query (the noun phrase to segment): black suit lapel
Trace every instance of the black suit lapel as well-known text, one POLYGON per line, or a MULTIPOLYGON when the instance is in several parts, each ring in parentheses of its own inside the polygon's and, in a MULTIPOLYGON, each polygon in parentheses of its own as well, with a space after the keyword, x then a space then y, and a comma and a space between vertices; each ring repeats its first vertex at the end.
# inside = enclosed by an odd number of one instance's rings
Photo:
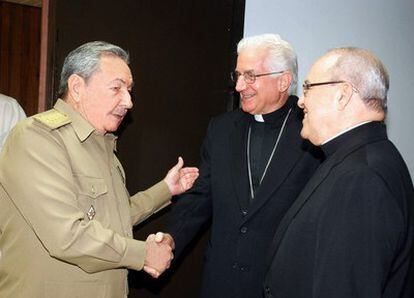
MULTIPOLYGON (((281 221, 270 246, 268 258, 266 263, 269 264, 269 269, 275 255, 276 255, 281 242, 289 226, 296 215, 306 203, 317 187, 323 182, 334 167, 339 164, 350 154, 361 147, 369 143, 387 139, 386 138, 386 133, 383 124, 378 122, 373 122, 357 128, 353 131, 346 133, 349 134, 353 134, 339 150, 322 163, 290 208, 281 221)), ((344 135, 338 138, 348 137, 344 135)))
POLYGON ((273 259, 276 254, 285 233, 293 219, 307 201, 313 192, 318 186, 324 180, 331 170, 336 163, 334 159, 328 160, 321 164, 315 173, 306 185, 299 196, 292 205, 281 221, 272 242, 270 246, 269 253, 266 264, 270 267, 273 259))
POLYGON ((241 210, 245 210, 248 208, 249 194, 249 185, 247 173, 247 166, 246 143, 248 127, 249 127, 251 119, 248 115, 242 114, 236 121, 232 132, 230 135, 229 145, 230 155, 230 162, 231 174, 232 180, 239 204, 241 210))

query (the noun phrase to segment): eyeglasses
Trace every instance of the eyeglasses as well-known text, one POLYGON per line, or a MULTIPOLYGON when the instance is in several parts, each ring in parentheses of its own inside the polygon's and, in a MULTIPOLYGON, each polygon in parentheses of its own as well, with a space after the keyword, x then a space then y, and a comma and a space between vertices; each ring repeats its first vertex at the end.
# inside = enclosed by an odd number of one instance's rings
POLYGON ((233 71, 232 73, 231 71, 231 78, 234 83, 237 84, 238 80, 241 77, 239 76, 243 76, 244 80, 247 84, 252 84, 257 80, 255 79, 259 77, 266 76, 276 74, 280 74, 284 72, 285 71, 278 71, 266 73, 256 74, 255 75, 254 71, 247 71, 243 73, 241 73, 237 71, 233 71))
POLYGON ((337 81, 329 81, 325 82, 311 83, 307 81, 304 82, 302 86, 304 95, 306 95, 306 93, 310 88, 319 86, 335 84, 346 83, 351 85, 353 91, 357 93, 359 92, 357 88, 355 87, 349 82, 341 80, 337 81))

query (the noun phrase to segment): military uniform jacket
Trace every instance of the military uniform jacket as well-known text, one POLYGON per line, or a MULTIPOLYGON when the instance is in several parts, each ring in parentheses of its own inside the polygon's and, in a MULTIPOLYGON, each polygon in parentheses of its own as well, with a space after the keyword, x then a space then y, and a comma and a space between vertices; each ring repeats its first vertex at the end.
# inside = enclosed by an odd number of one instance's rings
POLYGON ((169 201, 171 195, 165 182, 161 182, 147 190, 130 197, 125 187, 125 176, 122 166, 114 154, 116 138, 112 135, 99 133, 79 114, 63 101, 58 99, 54 109, 31 117, 17 125, 10 135, 0 156, 0 297, 87 297, 114 298, 127 296, 127 268, 138 270, 142 269, 146 252, 145 242, 132 239, 132 226, 148 217, 169 201))

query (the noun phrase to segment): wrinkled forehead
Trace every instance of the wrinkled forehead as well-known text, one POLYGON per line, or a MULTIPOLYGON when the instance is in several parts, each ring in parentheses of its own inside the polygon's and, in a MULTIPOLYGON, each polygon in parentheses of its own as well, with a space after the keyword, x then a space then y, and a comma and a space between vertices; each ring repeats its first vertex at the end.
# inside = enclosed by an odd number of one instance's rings
POLYGON ((247 70, 259 71, 263 70, 264 67, 265 69, 266 63, 267 53, 263 49, 257 48, 250 47, 243 49, 239 54, 237 59, 237 63, 236 67, 238 71, 249 71, 247 70))

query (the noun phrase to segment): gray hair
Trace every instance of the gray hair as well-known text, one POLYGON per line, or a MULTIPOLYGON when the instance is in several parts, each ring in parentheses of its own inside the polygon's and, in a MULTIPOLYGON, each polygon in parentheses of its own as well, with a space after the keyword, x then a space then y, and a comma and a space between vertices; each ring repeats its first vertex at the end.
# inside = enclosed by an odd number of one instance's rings
POLYGON ((345 80, 349 82, 357 89, 362 100, 367 106, 377 111, 386 113, 387 109, 387 95, 389 87, 389 76, 385 67, 378 57, 368 50, 352 47, 345 47, 343 48, 338 48, 328 51, 327 54, 339 55, 339 57, 333 66, 329 70, 332 75, 332 80, 345 80))
POLYGON ((102 55, 112 55, 120 58, 127 64, 129 64, 129 55, 126 51, 119 47, 110 43, 101 41, 92 41, 84 44, 72 51, 66 56, 62 69, 58 93, 58 97, 63 97, 68 92, 68 79, 72 74, 76 74, 88 81, 92 74, 98 70, 100 65, 100 59, 102 55))
POLYGON ((296 93, 298 72, 297 57, 291 45, 276 34, 264 34, 244 38, 238 43, 237 50, 239 55, 244 49, 251 48, 262 49, 266 51, 267 57, 265 62, 270 71, 276 71, 289 70, 292 75, 292 81, 287 94, 291 95, 296 93))

